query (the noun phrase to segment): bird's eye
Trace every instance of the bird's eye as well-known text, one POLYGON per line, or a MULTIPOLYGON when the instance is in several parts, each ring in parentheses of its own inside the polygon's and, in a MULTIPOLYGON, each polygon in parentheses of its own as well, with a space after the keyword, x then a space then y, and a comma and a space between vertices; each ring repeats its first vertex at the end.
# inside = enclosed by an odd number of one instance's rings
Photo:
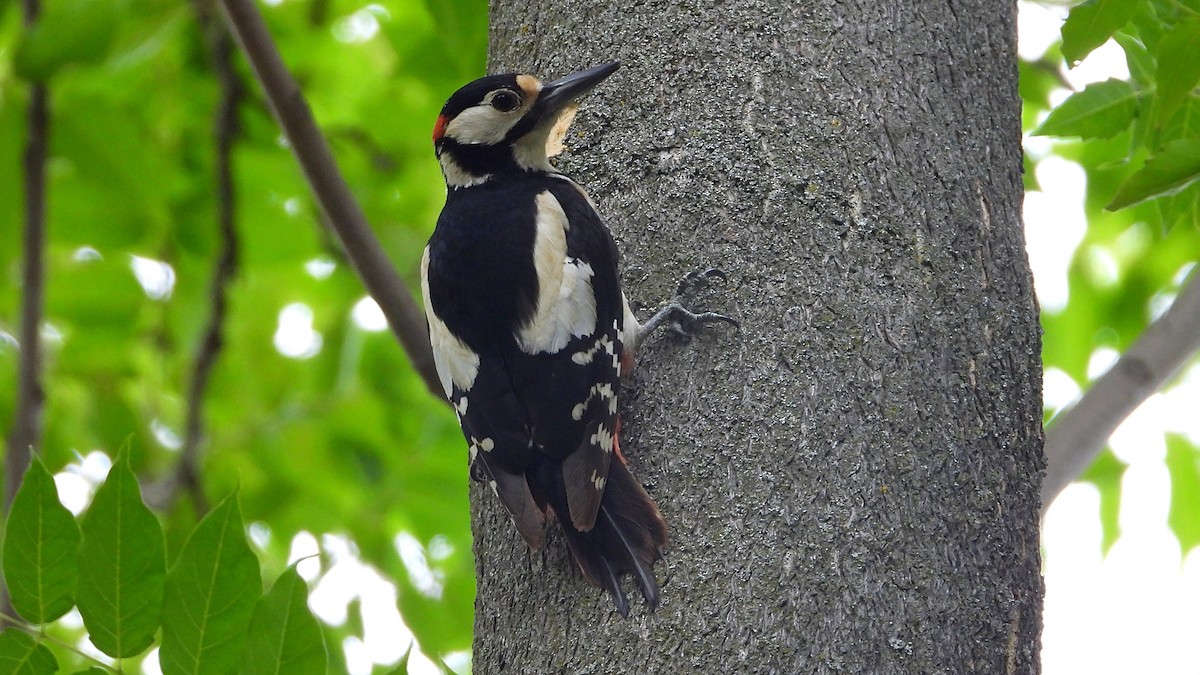
POLYGON ((520 98, 514 92, 506 90, 502 90, 494 94, 491 100, 491 105, 497 110, 504 112, 509 112, 515 110, 521 103, 520 98))

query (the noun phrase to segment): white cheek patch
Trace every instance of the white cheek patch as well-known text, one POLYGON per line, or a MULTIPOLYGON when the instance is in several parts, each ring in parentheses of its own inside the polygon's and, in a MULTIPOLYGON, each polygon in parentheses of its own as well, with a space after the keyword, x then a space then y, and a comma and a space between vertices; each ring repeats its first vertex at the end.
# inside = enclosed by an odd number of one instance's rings
POLYGON ((523 108, 509 113, 504 113, 494 108, 489 104, 480 104, 467 109, 460 113, 447 124, 444 134, 458 143, 470 145, 493 145, 502 142, 509 131, 521 119, 523 108))
MULTIPOLYGON (((479 370, 480 357, 451 332, 444 322, 433 312, 428 283, 429 250, 426 246, 421 263, 421 276, 423 300, 430 331, 430 340, 436 369, 447 398, 451 398, 453 386, 464 392, 469 391, 473 385, 479 370)), ((465 396, 461 402, 462 414, 466 412, 467 402, 465 396)))
POLYGON ((562 350, 573 337, 582 337, 594 333, 596 325, 596 309, 591 280, 594 275, 592 267, 584 261, 566 256, 566 233, 569 227, 568 218, 556 198, 548 191, 537 196, 537 227, 534 251, 534 263, 539 283, 539 292, 536 311, 531 321, 517 332, 516 338, 521 349, 528 354, 556 353, 562 350))

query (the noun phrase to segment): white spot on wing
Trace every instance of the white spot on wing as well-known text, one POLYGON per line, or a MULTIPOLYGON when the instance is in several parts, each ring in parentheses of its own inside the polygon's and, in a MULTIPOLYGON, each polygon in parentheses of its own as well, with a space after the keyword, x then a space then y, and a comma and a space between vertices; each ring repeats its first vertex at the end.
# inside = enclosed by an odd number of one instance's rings
MULTIPOLYGON (((473 385, 478 372, 480 360, 478 355, 449 330, 444 322, 433 311, 428 282, 429 249, 426 247, 421 264, 421 279, 424 304, 427 318, 430 328, 430 340, 436 369, 447 398, 452 396, 452 386, 456 386, 462 391, 469 391, 473 385)), ((466 408, 465 401, 462 405, 464 413, 466 408)))
POLYGON ((566 256, 566 234, 569 224, 566 214, 555 197, 548 191, 537 196, 537 227, 534 251, 534 263, 539 282, 539 293, 536 312, 529 324, 519 330, 516 338, 521 349, 527 353, 556 353, 564 348, 571 338, 589 335, 596 330, 596 307, 591 282, 594 272, 589 263, 566 256))
POLYGON ((590 437, 591 442, 598 445, 606 452, 611 453, 614 447, 613 438, 608 429, 604 425, 599 425, 595 434, 590 437))

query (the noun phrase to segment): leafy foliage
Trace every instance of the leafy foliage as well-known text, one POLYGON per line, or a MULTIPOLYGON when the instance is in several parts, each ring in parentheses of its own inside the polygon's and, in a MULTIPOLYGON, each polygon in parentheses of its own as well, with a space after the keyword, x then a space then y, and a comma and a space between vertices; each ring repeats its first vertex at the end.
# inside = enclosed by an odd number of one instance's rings
POLYGON ((1183 436, 1170 433, 1167 437, 1167 464, 1172 478, 1171 501, 1168 522, 1178 538, 1182 548, 1185 552, 1200 545, 1200 521, 1196 518, 1200 510, 1200 449, 1195 447, 1183 436))
POLYGON ((307 587, 293 565, 279 579, 268 594, 259 601, 250 624, 248 636, 249 642, 241 672, 254 675, 284 675, 288 673, 323 673, 327 667, 327 657, 319 625, 307 608, 307 587))
MULTIPOLYGON (((128 456, 112 470, 156 487, 173 475, 188 421, 187 391, 211 302, 209 285, 220 244, 214 132, 219 89, 206 36, 220 16, 197 17, 196 4, 140 0, 43 0, 43 14, 33 29, 23 30, 18 3, 0 5, 0 204, 0 261, 0 427, 12 418, 18 352, 14 346, 20 303, 21 164, 30 81, 45 81, 50 96, 44 462, 56 472, 96 449, 112 457, 127 443, 128 456)), ((402 616, 425 654, 433 658, 470 647, 474 590, 464 445, 452 414, 430 396, 390 334, 354 319, 365 291, 322 226, 319 210, 240 56, 234 62, 248 97, 240 108, 232 159, 239 270, 231 286, 221 349, 204 398, 201 493, 209 497, 237 490, 244 518, 264 536, 255 546, 269 577, 283 572, 295 541, 348 540, 355 555, 396 585, 402 616), (395 546, 401 532, 423 545, 436 588, 414 579, 395 546)), ((259 5, 277 43, 328 136, 343 172, 398 268, 410 283, 445 189, 428 140, 431 125, 449 92, 484 72, 487 8, 483 0, 386 0, 376 3, 316 0, 259 5)), ((99 609, 105 599, 142 594, 156 576, 100 565, 81 570, 89 588, 76 599, 96 645, 115 654, 137 649, 154 619, 120 623, 106 641, 97 625, 120 615, 99 609)), ((177 561, 200 513, 190 497, 146 492, 160 513, 167 561, 177 561)), ((84 553, 155 538, 147 526, 84 518, 84 553)), ((332 651, 347 638, 364 639, 361 625, 321 626, 332 651)), ((104 510, 130 506, 127 488, 119 488, 104 510)), ((327 574, 338 560, 326 549, 316 563, 327 574)), ((157 555, 149 545, 135 551, 148 567, 157 555)), ((66 669, 77 658, 50 646, 66 669)), ((54 626, 68 643, 78 632, 54 626)))
MULTIPOLYGON (((1063 64, 1052 51, 1034 66, 1027 64, 1021 68, 1026 127, 1035 134, 1062 138, 1051 151, 1080 165, 1088 177, 1085 210, 1088 228, 1072 260, 1068 275, 1070 295, 1066 307, 1043 312, 1045 366, 1063 370, 1084 389, 1089 381, 1089 364, 1097 350, 1109 349, 1121 352, 1134 341, 1174 295, 1200 259, 1200 100, 1196 90, 1200 77, 1200 7, 1195 2, 1171 0, 1091 0, 1073 7, 1062 29, 1061 55, 1070 68, 1111 38, 1124 53, 1130 77, 1091 84, 1051 110, 1049 92, 1061 86, 1063 64)), ((1173 435, 1168 463, 1174 486, 1171 525, 1186 550, 1200 543, 1194 531, 1195 510, 1186 518, 1183 510, 1200 490, 1190 458, 1196 441, 1173 435)), ((1106 451, 1081 478, 1100 489, 1104 547, 1107 551, 1119 534, 1117 518, 1124 465, 1106 451)))
POLYGON ((83 541, 80 556, 80 580, 77 602, 91 641, 98 649, 112 657, 127 658, 143 652, 152 642, 159 626, 166 573, 165 544, 160 523, 142 501, 136 477, 130 467, 127 454, 122 454, 95 495, 82 524, 83 541))
MULTIPOLYGON (((78 602, 93 644, 107 654, 119 658, 139 657, 153 644, 155 634, 162 628, 160 663, 163 673, 229 673, 240 664, 243 673, 324 673, 327 657, 319 626, 307 606, 307 586, 292 566, 281 576, 270 593, 263 596, 259 562, 250 549, 235 493, 224 500, 196 526, 166 579, 162 551, 162 530, 142 501, 140 489, 123 455, 100 487, 84 519, 84 541, 78 555, 47 556, 5 555, 4 576, 16 599, 24 580, 62 578, 64 562, 75 575, 101 588, 62 586, 54 597, 55 611, 44 611, 32 624, 46 624, 78 602)), ((58 673, 59 661, 45 643, 23 632, 35 628, 31 624, 0 632, 0 661, 6 673, 58 673)), ((26 501, 44 495, 48 483, 50 498, 35 502, 42 512, 60 511, 74 527, 72 518, 54 495, 54 480, 36 458, 20 491, 26 501)), ((61 526, 21 535, 20 550, 48 551, 60 547, 61 526)), ((46 521, 13 509, 22 524, 46 521)), ((83 654, 68 652, 63 656, 78 662, 83 654)), ((34 616, 18 604, 17 608, 26 617, 34 616)), ((93 666, 88 672, 108 672, 93 666)))
POLYGON ((5 577, 14 609, 23 617, 34 623, 45 623, 55 620, 70 610, 78 574, 75 558, 80 539, 80 532, 70 512, 59 503, 54 479, 39 459, 35 457, 12 504, 7 525, 3 554, 5 577))
POLYGON ((160 659, 164 672, 220 674, 231 671, 241 658, 246 640, 246 630, 262 587, 257 561, 246 540, 240 511, 235 496, 227 498, 202 520, 192 533, 167 578, 163 606, 163 632, 160 659))
POLYGON ((58 672, 58 663, 51 652, 29 635, 17 630, 7 630, 0 634, 0 666, 3 666, 3 672, 19 675, 46 675, 58 672))

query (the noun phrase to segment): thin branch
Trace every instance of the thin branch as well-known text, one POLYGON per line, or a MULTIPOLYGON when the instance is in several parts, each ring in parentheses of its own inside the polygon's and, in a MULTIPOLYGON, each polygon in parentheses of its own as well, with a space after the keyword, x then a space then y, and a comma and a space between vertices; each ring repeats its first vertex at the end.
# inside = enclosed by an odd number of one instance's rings
POLYGON ((44 393, 41 382, 42 353, 40 335, 44 296, 45 205, 44 197, 45 183, 46 142, 48 131, 47 93, 44 85, 39 84, 32 87, 28 113, 28 140, 24 155, 25 219, 23 237, 24 261, 22 275, 22 306, 19 332, 20 360, 18 366, 17 398, 12 429, 9 437, 5 463, 5 483, 4 508, 6 513, 14 498, 32 453, 40 450, 44 393))
MULTIPOLYGON (((28 110, 28 137, 23 159, 25 210, 23 239, 22 304, 19 332, 20 357, 14 417, 5 456, 5 479, 3 511, 7 515, 33 453, 40 451, 42 434, 44 393, 41 382, 42 358, 40 335, 44 298, 45 219, 45 172, 49 119, 46 85, 40 83, 32 85, 28 110)), ((39 0, 23 0, 24 25, 28 28, 34 24, 40 12, 39 0)), ((0 610, 6 610, 11 606, 6 586, 0 594, 0 610)))
POLYGON ((92 662, 96 666, 110 672, 121 672, 105 662, 83 651, 75 646, 46 633, 44 629, 29 624, 17 616, 15 612, 6 611, 0 613, 0 620, 13 628, 20 630, 32 636, 52 643, 63 650, 70 651, 84 660, 92 662))
POLYGON ((424 315, 367 223, 364 214, 342 177, 327 142, 318 128, 300 89, 282 61, 262 18, 253 0, 222 0, 228 21, 264 90, 273 113, 282 128, 329 223, 341 241, 352 264, 387 318, 393 332, 406 350, 416 370, 424 379, 429 389, 442 399, 442 392, 433 362, 424 315))
POLYGON ((1067 484, 1078 477, 1104 447, 1115 428, 1143 402, 1160 388, 1200 350, 1200 268, 1192 274, 1168 310, 1145 330, 1108 372, 1098 378, 1075 405, 1057 417, 1048 428, 1045 441, 1047 470, 1042 489, 1043 513, 1067 484))

